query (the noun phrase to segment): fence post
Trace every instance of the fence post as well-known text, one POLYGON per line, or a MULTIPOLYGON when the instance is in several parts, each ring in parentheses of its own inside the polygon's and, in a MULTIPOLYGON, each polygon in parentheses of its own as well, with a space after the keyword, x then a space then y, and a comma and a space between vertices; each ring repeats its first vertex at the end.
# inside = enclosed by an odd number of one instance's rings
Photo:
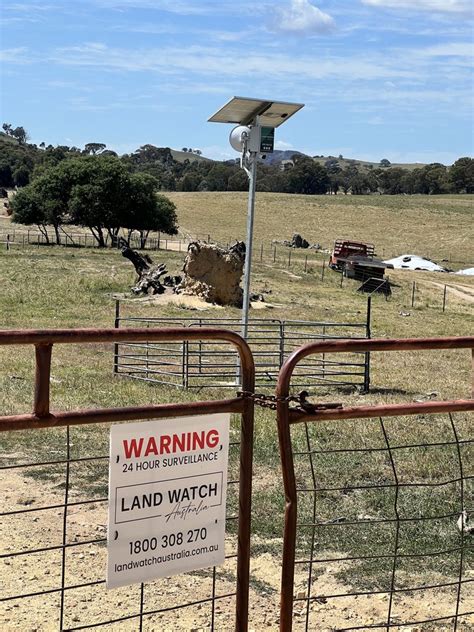
POLYGON ((416 282, 414 281, 413 280, 412 292, 411 307, 414 307, 415 297, 416 282))
MULTIPOLYGON (((368 393, 370 389, 370 352, 366 352, 365 355, 364 380, 364 392, 368 393)), ((371 303, 372 297, 369 295, 367 299, 366 329, 366 338, 369 339, 371 338, 371 303)))
POLYGON ((442 311, 445 312, 446 304, 447 290, 447 286, 445 283, 444 287, 443 300, 443 306, 442 311))
MULTIPOLYGON (((114 328, 118 329, 120 325, 120 301, 117 299, 115 303, 115 313, 114 328)), ((119 346, 117 342, 114 345, 114 368, 113 370, 114 374, 118 374, 118 350, 119 346)))
MULTIPOLYGON (((147 339, 146 344, 146 378, 148 381, 149 377, 149 342, 147 339)), ((145 328, 149 329, 149 323, 147 323, 147 327, 145 328)))
POLYGON ((323 260, 322 264, 321 277, 321 281, 325 280, 324 279, 325 269, 325 261, 323 260))
POLYGON ((263 241, 261 245, 260 256, 260 262, 264 261, 263 260, 263 241))
POLYGON ((279 362, 279 370, 282 367, 285 359, 285 322, 283 321, 279 321, 280 334, 279 355, 280 355, 279 362))
POLYGON ((304 271, 306 274, 307 270, 307 267, 308 257, 306 254, 305 259, 304 271))
POLYGON ((183 341, 182 352, 182 387, 187 390, 189 383, 189 352, 188 341, 183 341))
POLYGON ((288 260, 288 268, 290 268, 291 262, 291 248, 289 249, 288 260))
MULTIPOLYGON (((325 366, 325 353, 323 353, 322 356, 322 373, 323 381, 326 377, 325 366)), ((323 340, 326 340, 326 325, 323 325, 322 330, 322 334, 323 340)))
POLYGON ((276 246, 274 246, 273 257, 273 263, 277 262, 276 261, 276 246))

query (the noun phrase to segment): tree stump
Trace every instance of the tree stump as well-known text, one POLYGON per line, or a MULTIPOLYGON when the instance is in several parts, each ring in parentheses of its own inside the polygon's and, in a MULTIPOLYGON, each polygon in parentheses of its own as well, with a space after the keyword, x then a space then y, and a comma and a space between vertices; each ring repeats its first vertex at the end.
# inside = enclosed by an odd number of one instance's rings
POLYGON ((153 260, 147 255, 142 255, 130 248, 126 241, 121 238, 119 242, 121 247, 121 254, 132 262, 138 277, 135 286, 131 288, 134 294, 162 294, 165 290, 165 285, 161 281, 161 277, 167 273, 167 269, 165 264, 153 265, 153 260))

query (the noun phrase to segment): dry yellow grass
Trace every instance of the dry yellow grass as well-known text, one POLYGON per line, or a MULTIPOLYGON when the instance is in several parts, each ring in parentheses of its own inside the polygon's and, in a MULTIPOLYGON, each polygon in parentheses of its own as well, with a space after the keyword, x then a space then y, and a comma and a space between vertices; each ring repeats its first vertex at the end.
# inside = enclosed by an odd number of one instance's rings
MULTIPOLYGON (((4 328, 100 327, 113 325, 114 295, 125 295, 124 316, 207 316, 240 317, 240 310, 229 308, 196 313, 180 307, 132 299, 129 290, 135 276, 131 265, 113 250, 20 247, 0 250, 1 306, 4 328)), ((470 198, 323 198, 258 194, 256 239, 284 239, 296 231, 326 247, 339 235, 373 240, 387 255, 412 250, 438 258, 447 257, 455 247, 463 251, 463 261, 473 263, 470 198)), ((112 348, 101 344, 80 348, 56 345, 53 353, 52 408, 61 410, 97 406, 124 406, 222 396, 222 392, 190 393, 111 377, 112 348)), ((450 282, 474 290, 474 278, 437 274, 394 271, 390 276, 398 285, 390 302, 378 295, 373 301, 373 335, 379 337, 412 337, 473 334, 474 317, 473 304, 453 293, 448 297, 448 312, 441 312, 442 290, 436 283, 450 282), (410 306, 413 279, 420 285, 415 309, 410 306)), ((302 259, 295 258, 289 272, 283 253, 274 264, 256 259, 252 280, 253 291, 272 290, 266 297, 276 307, 255 314, 259 317, 336 321, 345 319, 359 322, 364 319, 365 297, 357 293, 358 282, 346 280, 341 288, 339 275, 328 270, 321 280, 320 260, 304 271, 302 259)), ((372 354, 373 390, 369 396, 336 392, 321 396, 351 404, 428 399, 433 391, 439 399, 469 396, 472 377, 471 355, 466 351, 372 354)), ((254 579, 268 613, 277 612, 280 542, 283 520, 283 500, 274 411, 256 408, 256 428, 253 507, 254 579), (256 573, 262 553, 271 564, 272 577, 256 573)), ((245 236, 246 194, 173 194, 181 222, 192 234, 207 233, 223 241, 245 236)), ((33 349, 0 348, 0 413, 27 412, 31 406, 34 376, 33 349)), ((1 433, 0 440, 3 463, 25 459, 58 458, 64 451, 64 432, 50 430, 41 432, 1 433)), ((318 463, 319 481, 362 480, 371 482, 389 474, 388 460, 361 458, 355 453, 344 458, 323 458, 318 463)), ((390 515, 392 500, 389 494, 379 496, 341 494, 318 502, 318 519, 390 515)), ((314 442, 333 447, 365 445, 382 441, 378 420, 313 424, 314 442)), ((404 480, 430 480, 451 475, 457 466, 455 452, 442 449, 401 455, 397 464, 404 480)), ((381 561, 346 567, 324 565, 331 574, 331 588, 318 578, 318 591, 340 592, 355 586, 370 590, 384 580, 385 567, 381 561)), ((387 423, 392 443, 433 442, 447 435, 446 418, 388 419, 387 423)), ((371 540, 339 531, 318 540, 318 553, 374 554, 384 544, 391 548, 391 533, 382 524, 371 540)), ((458 495, 444 487, 403 496, 404 510, 411 515, 457 512, 458 495)), ((403 544, 412 545, 415 552, 458 546, 454 519, 440 527, 428 521, 418 533, 405 532, 403 544)), ((456 554, 423 566, 421 562, 401 567, 404 581, 416 583, 457 575, 459 564, 456 554)), ((87 456, 107 452, 107 427, 73 428, 73 456, 87 456)), ((90 468, 75 474, 73 493, 104 495, 107 483, 106 467, 90 468)), ((50 488, 59 491, 60 477, 45 468, 26 480, 31 493, 50 488)), ((183 255, 161 251, 151 256, 167 263, 171 273, 179 272, 183 255)), ((60 534, 60 516, 42 532, 40 523, 28 523, 18 532, 42 536, 50 527, 60 534)), ((459 413, 455 419, 461 439, 472 438, 472 419, 459 413)), ((463 445, 465 476, 472 475, 472 446, 463 445)), ((85 530, 104 524, 95 512, 84 518, 85 530)), ((432 600, 442 614, 453 605, 437 593, 432 600)), ((434 612, 431 603, 417 593, 412 607, 423 601, 429 616, 434 612)), ((54 605, 40 608, 40 621, 54 616, 54 605)), ((21 614, 7 612, 6 617, 21 629, 21 614)), ((84 572, 103 572, 90 561, 80 565, 84 572)), ((253 618, 261 613, 257 596, 252 595, 253 618)), ((10 478, 6 489, 20 489, 21 481, 10 478)), ((6 572, 14 581, 20 576, 11 565, 6 572)), ((318 609, 318 629, 333 629, 333 620, 322 627, 318 609)), ((365 613, 358 602, 356 609, 366 623, 370 613, 365 613)), ((127 612, 127 600, 116 609, 117 616, 127 612)), ((338 625, 349 625, 346 608, 338 625)))
MULTIPOLYGON (((456 262, 474 262, 474 196, 312 196, 266 193, 257 193, 255 223, 255 239, 257 244, 263 240, 268 243, 273 239, 290 239, 293 233, 298 232, 311 242, 317 242, 329 249, 336 238, 343 237, 375 243, 377 254, 387 257, 408 253, 418 254, 439 260, 450 259, 456 262)), ((247 205, 247 194, 230 192, 176 193, 168 194, 176 204, 180 225, 191 233, 202 236, 210 234, 213 239, 224 242, 245 237, 247 205)))

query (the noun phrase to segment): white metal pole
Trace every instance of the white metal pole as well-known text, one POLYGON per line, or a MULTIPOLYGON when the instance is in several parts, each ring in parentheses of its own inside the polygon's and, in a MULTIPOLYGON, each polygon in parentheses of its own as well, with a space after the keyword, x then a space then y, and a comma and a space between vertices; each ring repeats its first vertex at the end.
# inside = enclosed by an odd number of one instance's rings
POLYGON ((257 152, 251 152, 250 154, 249 187, 248 205, 247 224, 247 234, 245 258, 244 277, 243 311, 242 318, 242 337, 246 340, 248 333, 249 306, 250 304, 250 287, 251 265, 253 237, 254 210, 255 204, 256 181, 257 169, 257 152))

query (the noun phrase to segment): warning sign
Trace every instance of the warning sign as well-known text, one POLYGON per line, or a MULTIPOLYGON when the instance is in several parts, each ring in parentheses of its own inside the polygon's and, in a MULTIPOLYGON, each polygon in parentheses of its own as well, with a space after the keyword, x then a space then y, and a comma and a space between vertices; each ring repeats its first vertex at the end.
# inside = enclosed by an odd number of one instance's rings
POLYGON ((107 588, 114 588, 224 563, 225 517, 230 414, 211 415, 117 425, 111 427, 110 444, 108 549, 107 588))

